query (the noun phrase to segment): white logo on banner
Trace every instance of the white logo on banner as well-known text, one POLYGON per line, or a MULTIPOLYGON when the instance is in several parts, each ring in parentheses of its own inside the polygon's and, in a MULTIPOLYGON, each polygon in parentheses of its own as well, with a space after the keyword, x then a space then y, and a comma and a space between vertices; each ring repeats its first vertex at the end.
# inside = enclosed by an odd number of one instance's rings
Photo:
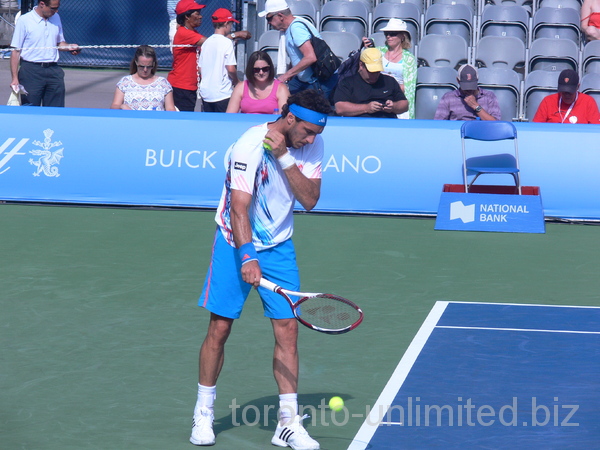
POLYGON ((5 169, 4 166, 16 155, 26 155, 18 151, 30 140, 26 138, 20 140, 16 145, 9 150, 5 152, 13 143, 17 139, 13 138, 8 138, 0 147, 0 155, 5 154, 0 160, 0 174, 2 174, 11 168, 7 166, 5 169))
POLYGON ((50 129, 47 129, 43 131, 45 138, 43 143, 37 140, 32 144, 42 148, 41 150, 31 150, 30 153, 35 156, 41 156, 37 161, 32 158, 29 159, 29 163, 36 166, 37 170, 33 174, 34 176, 38 176, 42 173, 49 177, 56 177, 60 176, 58 168, 53 166, 60 163, 60 161, 63 157, 63 147, 55 151, 51 151, 52 148, 63 145, 61 141, 52 142, 52 136, 54 131, 50 129))
POLYGON ((461 219, 463 223, 467 223, 475 221, 475 204, 468 205, 464 205, 461 201, 457 201, 450 204, 450 220, 461 219))

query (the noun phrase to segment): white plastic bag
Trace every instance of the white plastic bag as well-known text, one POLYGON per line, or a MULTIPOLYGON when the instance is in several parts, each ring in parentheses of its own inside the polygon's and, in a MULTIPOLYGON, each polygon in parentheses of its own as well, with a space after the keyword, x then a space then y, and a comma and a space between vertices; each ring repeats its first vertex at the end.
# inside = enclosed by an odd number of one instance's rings
POLYGON ((23 86, 21 85, 17 85, 19 86, 11 86, 12 89, 7 103, 8 106, 21 106, 21 94, 27 94, 27 92, 23 86))

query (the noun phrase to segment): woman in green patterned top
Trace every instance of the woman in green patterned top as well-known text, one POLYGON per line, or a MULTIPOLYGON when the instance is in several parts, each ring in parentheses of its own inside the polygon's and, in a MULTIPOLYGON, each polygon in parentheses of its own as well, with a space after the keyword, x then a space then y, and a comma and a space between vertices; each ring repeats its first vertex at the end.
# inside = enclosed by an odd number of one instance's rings
POLYGON ((415 95, 417 76, 417 68, 415 56, 408 50, 411 46, 411 37, 405 22, 399 19, 392 18, 385 27, 379 30, 384 33, 386 41, 386 45, 379 48, 383 55, 383 63, 384 69, 383 73, 393 76, 399 83, 409 103, 409 110, 397 117, 404 119, 415 119, 415 95))

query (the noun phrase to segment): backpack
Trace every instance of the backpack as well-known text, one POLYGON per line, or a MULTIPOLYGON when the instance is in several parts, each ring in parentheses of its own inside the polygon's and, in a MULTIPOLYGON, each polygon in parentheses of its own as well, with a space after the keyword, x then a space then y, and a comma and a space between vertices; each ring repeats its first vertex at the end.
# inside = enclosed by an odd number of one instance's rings
MULTIPOLYGON (((361 52, 364 47, 364 43, 361 43, 360 49, 352 51, 349 55, 348 58, 343 61, 338 69, 338 83, 343 79, 354 74, 358 72, 359 63, 360 57, 361 52)), ((371 46, 374 47, 375 45, 371 39, 371 46)))
POLYGON ((316 78, 321 81, 327 81, 336 71, 340 67, 341 61, 332 51, 326 42, 314 35, 306 23, 299 21, 301 23, 307 28, 311 36, 310 40, 314 50, 317 60, 311 67, 316 78))

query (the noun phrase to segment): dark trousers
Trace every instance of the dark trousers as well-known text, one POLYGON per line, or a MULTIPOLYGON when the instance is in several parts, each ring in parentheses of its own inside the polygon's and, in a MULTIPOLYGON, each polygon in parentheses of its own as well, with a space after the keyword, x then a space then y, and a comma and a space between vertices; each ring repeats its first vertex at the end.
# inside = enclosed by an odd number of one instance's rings
POLYGON ((54 63, 47 64, 37 64, 22 60, 18 74, 19 81, 24 87, 28 94, 21 97, 22 105, 27 106, 40 106, 65 107, 65 94, 64 73, 63 69, 54 63))
POLYGON ((217 102, 208 102, 202 101, 203 107, 203 112, 222 112, 222 113, 226 112, 228 105, 230 99, 228 98, 217 102))
POLYGON ((173 96, 175 105, 179 111, 187 111, 194 112, 196 104, 197 98, 197 90, 190 90, 173 87, 173 96))

